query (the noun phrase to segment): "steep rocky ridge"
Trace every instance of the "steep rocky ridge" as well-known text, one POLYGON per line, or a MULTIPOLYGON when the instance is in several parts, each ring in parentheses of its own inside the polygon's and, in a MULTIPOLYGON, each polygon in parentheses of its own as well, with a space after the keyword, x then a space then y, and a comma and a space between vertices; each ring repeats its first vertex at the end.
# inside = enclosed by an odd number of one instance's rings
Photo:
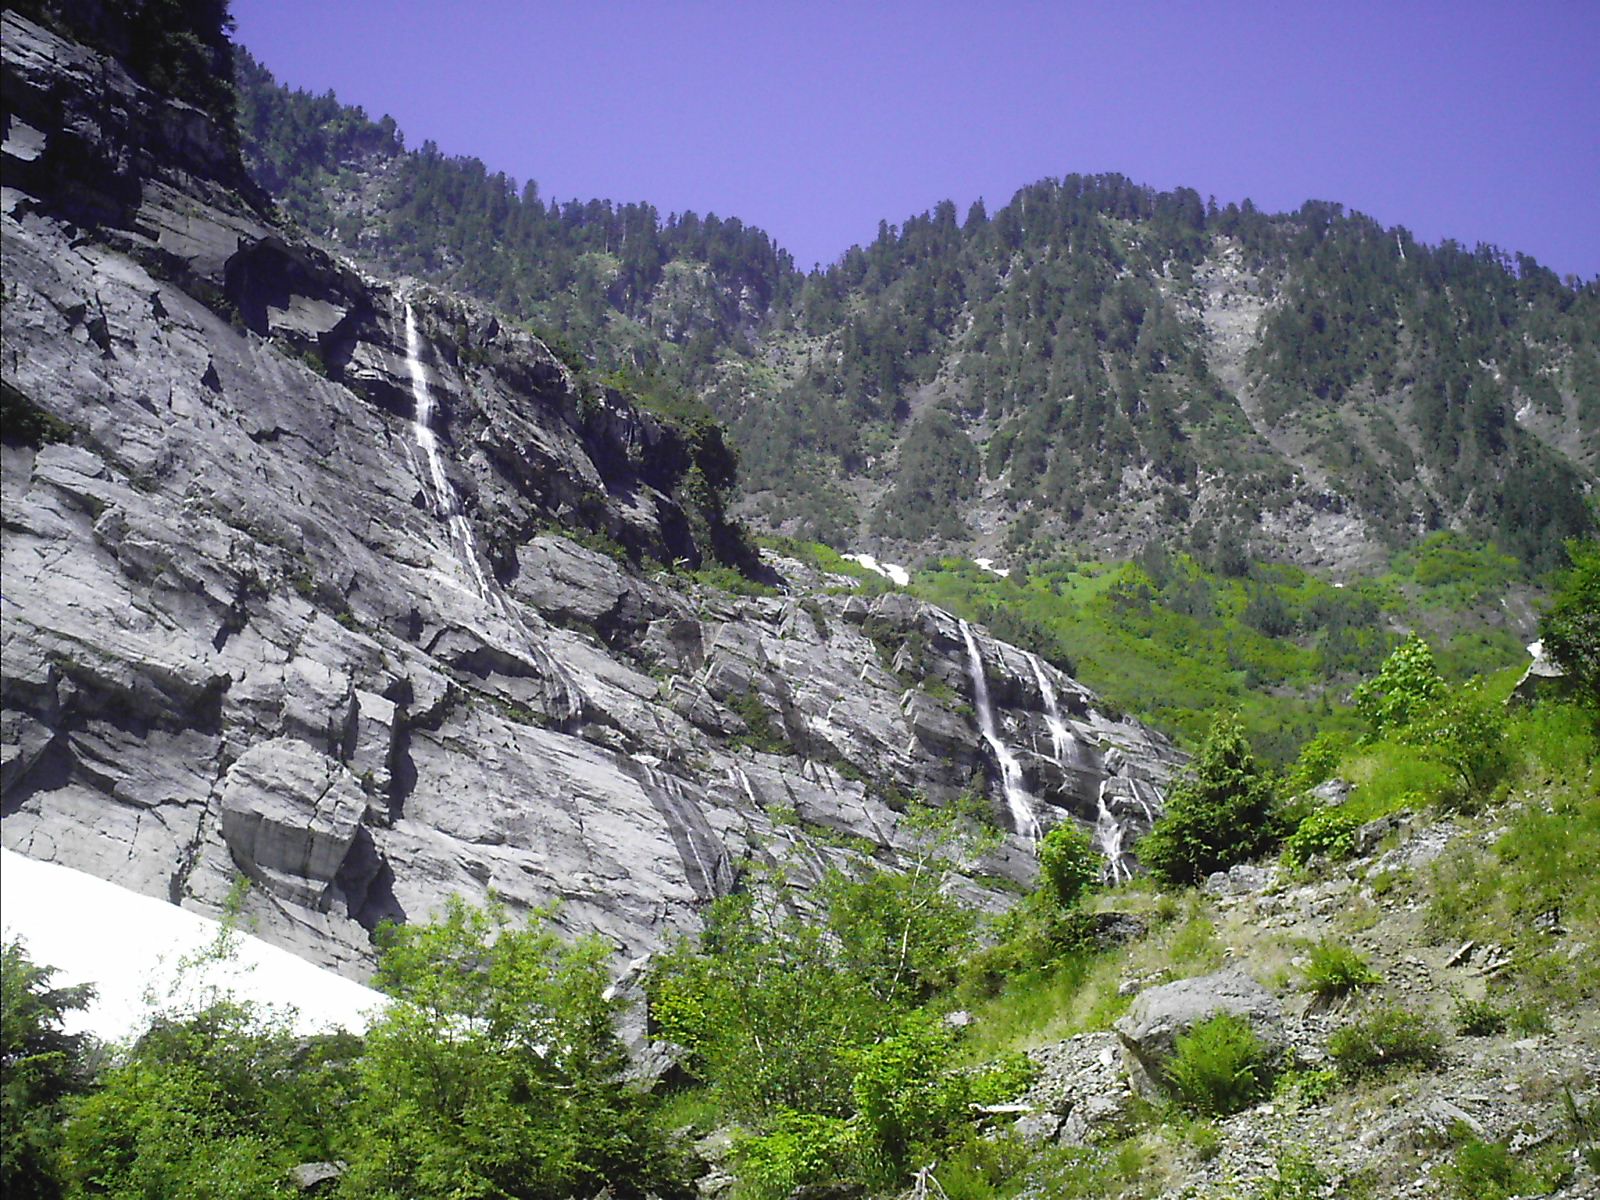
MULTIPOLYGON (((788 585, 770 595, 734 596, 653 564, 702 562, 708 519, 679 487, 704 445, 611 392, 595 400, 537 338, 482 307, 410 282, 378 279, 309 243, 255 200, 211 117, 145 89, 110 59, 9 12, 5 15, 3 836, 6 846, 207 912, 219 911, 240 872, 254 881, 243 910, 264 937, 355 975, 368 970, 376 922, 424 917, 450 894, 500 896, 514 911, 559 903, 558 924, 603 933, 630 956, 653 948, 758 862, 787 861, 800 889, 825 866, 868 853, 892 865, 903 843, 899 812, 914 795, 940 805, 976 789, 1003 827, 1011 820, 990 746, 979 733, 965 631, 951 615, 892 591, 874 596, 780 560, 788 585)), ((995 720, 1042 820, 1149 822, 1178 755, 1162 737, 1100 709, 1093 694, 1045 663, 974 629, 995 720)), ((1035 870, 1029 837, 1011 828, 999 849, 971 868, 970 894, 991 904, 1035 870)))

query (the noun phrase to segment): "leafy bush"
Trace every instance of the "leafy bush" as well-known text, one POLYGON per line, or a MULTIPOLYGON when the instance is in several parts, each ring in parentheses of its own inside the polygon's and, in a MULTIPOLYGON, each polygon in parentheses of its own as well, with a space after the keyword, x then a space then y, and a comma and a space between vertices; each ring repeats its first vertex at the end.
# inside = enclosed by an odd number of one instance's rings
POLYGON ((930 1151, 968 1112, 971 1104, 1006 1102, 1025 1091, 1034 1071, 1027 1057, 1015 1053, 979 1072, 955 1070, 955 1029, 925 1012, 908 1013, 893 1034, 849 1054, 855 1072, 851 1087, 870 1181, 890 1187, 900 1181, 914 1164, 913 1157, 920 1151, 930 1151))
POLYGON ((1297 759, 1285 777, 1285 787, 1291 794, 1306 791, 1331 778, 1338 768, 1342 757, 1350 742, 1350 737, 1342 731, 1331 730, 1319 733, 1303 745, 1297 759))
POLYGON ((609 1185, 632 1193, 666 1188, 674 1170, 670 1152, 651 1124, 644 1095, 624 1080, 626 1054, 614 1030, 617 1001, 606 970, 611 947, 597 938, 568 942, 543 925, 516 926, 497 909, 477 910, 452 897, 443 918, 428 926, 380 927, 381 960, 377 981, 394 999, 368 1031, 359 1076, 362 1093, 352 1109, 356 1143, 340 1156, 350 1163, 343 1185, 357 1195, 500 1195, 526 1200, 559 1200, 609 1185))
POLYGON ((1279 835, 1278 814, 1269 778, 1256 762, 1237 716, 1225 715, 1217 718, 1189 769, 1172 788, 1164 814, 1137 846, 1138 859, 1163 883, 1180 886, 1193 885, 1212 873, 1259 855, 1271 847, 1279 835))
POLYGON ((1442 1035, 1429 1017, 1386 1004, 1374 1009, 1336 1031, 1329 1039, 1328 1048, 1330 1056, 1345 1075, 1354 1078, 1380 1073, 1397 1066, 1411 1064, 1431 1067, 1441 1061, 1442 1035))
POLYGON ((1320 855, 1336 860, 1349 857, 1354 851, 1354 836, 1361 824, 1358 818, 1347 812, 1336 809, 1324 809, 1313 813, 1302 821, 1297 829, 1285 842, 1284 858, 1294 866, 1303 866, 1313 857, 1320 855))
POLYGON ((1380 976, 1356 951, 1341 943, 1323 940, 1311 947, 1308 953, 1309 960, 1305 968, 1305 990, 1312 992, 1320 1001, 1328 1002, 1346 997, 1358 989, 1372 986, 1382 981, 1380 976))
POLYGON ((140 1039, 128 1059, 102 1077, 99 1088, 83 1101, 66 1127, 66 1174, 83 1194, 229 1200, 290 1195, 285 1173, 297 1162, 342 1157, 342 1121, 335 1119, 353 1095, 352 1073, 345 1064, 355 1046, 349 1037, 308 1049, 279 1014, 225 998, 198 1011, 164 1014, 140 1039))
POLYGON ((1511 760, 1506 745, 1507 721, 1503 704, 1485 694, 1481 687, 1468 686, 1440 698, 1397 736, 1401 742, 1420 747, 1425 754, 1449 768, 1462 786, 1461 800, 1469 802, 1501 779, 1509 768, 1511 760))
POLYGON ((1072 821, 1065 821, 1048 832, 1039 844, 1038 853, 1042 887, 1059 907, 1068 908, 1075 904, 1083 891, 1097 881, 1100 875, 1101 859, 1093 847, 1090 835, 1072 821))
POLYGON ((1592 707, 1600 704, 1600 543, 1592 539, 1575 539, 1565 544, 1573 568, 1563 575, 1548 608, 1541 615, 1539 625, 1540 636, 1546 652, 1574 683, 1576 695, 1581 702, 1592 707))
POLYGON ((845 1181, 858 1177, 859 1128, 844 1119, 785 1110, 778 1113, 765 1133, 747 1138, 738 1145, 739 1173, 749 1200, 786 1200, 804 1185, 845 1181))
POLYGON ((1445 692, 1445 684, 1437 669, 1429 645, 1414 631, 1385 661, 1376 677, 1357 688, 1354 695, 1357 711, 1367 723, 1369 738, 1375 740, 1390 731, 1407 725, 1445 692))
POLYGON ((1217 1013, 1178 1037, 1176 1053, 1165 1069, 1166 1081, 1184 1107, 1202 1116, 1224 1116, 1236 1113, 1269 1094, 1277 1066, 1274 1055, 1243 1018, 1227 1013, 1217 1013))
POLYGON ((1474 1000, 1462 997, 1456 1000, 1453 1011, 1453 1019, 1457 1031, 1464 1036, 1490 1036, 1503 1032, 1507 1024, 1507 1014, 1487 998, 1474 1000))
POLYGON ((1485 1141, 1469 1135, 1456 1149, 1442 1176, 1457 1200, 1504 1200, 1515 1195, 1544 1195, 1552 1181, 1530 1168, 1503 1143, 1485 1141))

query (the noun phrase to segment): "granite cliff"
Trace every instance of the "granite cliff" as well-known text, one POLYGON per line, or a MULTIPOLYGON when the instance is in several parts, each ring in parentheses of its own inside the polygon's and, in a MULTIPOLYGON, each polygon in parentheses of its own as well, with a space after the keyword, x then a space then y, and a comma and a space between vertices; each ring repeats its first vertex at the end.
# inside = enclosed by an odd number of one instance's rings
POLYGON ((975 790, 1006 837, 970 873, 970 894, 991 904, 1033 875, 1032 836, 1062 819, 1099 825, 1104 850, 1152 818, 1178 754, 1161 736, 1112 712, 1057 669, 927 604, 769 555, 767 588, 723 591, 683 569, 737 554, 738 534, 715 503, 721 443, 701 431, 583 389, 534 335, 470 301, 404 280, 377 279, 312 244, 279 217, 244 176, 226 129, 203 110, 148 89, 111 56, 8 12, 4 17, 4 589, 3 832, 5 845, 207 913, 221 910, 241 873, 252 881, 243 909, 262 936, 351 975, 367 973, 377 922, 423 918, 451 895, 498 895, 515 911, 559 902, 556 923, 573 932, 601 931, 627 956, 650 951, 759 863, 787 863, 797 903, 825 865, 865 854, 892 865, 905 843, 900 817, 913 796, 941 806, 975 790))

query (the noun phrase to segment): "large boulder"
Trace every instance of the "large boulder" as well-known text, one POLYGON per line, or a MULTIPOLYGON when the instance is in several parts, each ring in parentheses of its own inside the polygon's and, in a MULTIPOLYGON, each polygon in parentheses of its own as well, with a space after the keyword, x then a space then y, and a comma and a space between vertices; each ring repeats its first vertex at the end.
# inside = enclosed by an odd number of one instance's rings
POLYGON ((1217 1012, 1244 1018, 1270 1048, 1281 1048, 1285 1041, 1281 1023, 1281 1008, 1276 997, 1246 973, 1232 968, 1209 975, 1181 980, 1147 990, 1138 996, 1127 1014, 1113 1025, 1124 1049, 1124 1062, 1131 1082, 1148 1099, 1162 1095, 1166 1064, 1176 1055, 1178 1038, 1217 1012))
POLYGON ((229 768, 222 789, 222 832, 227 845, 241 871, 283 899, 325 912, 331 900, 333 882, 353 843, 367 802, 358 781, 344 766, 299 740, 279 737, 251 748, 229 768))

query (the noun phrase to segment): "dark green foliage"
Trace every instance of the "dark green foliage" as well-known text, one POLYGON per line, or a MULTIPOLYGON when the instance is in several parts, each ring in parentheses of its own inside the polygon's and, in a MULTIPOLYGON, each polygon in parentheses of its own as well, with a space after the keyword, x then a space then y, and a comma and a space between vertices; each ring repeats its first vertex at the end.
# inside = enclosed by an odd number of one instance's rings
POLYGON ((71 441, 75 431, 71 426, 41 409, 8 382, 0 381, 0 436, 6 444, 31 446, 37 449, 48 443, 71 441))
POLYGON ((1281 836, 1276 803, 1270 779, 1258 765, 1236 715, 1219 716, 1186 773, 1172 787, 1164 814, 1137 846, 1138 859, 1166 884, 1181 886, 1196 884, 1208 875, 1267 852, 1281 836))
POLYGON ((1600 541, 1585 539, 1569 541, 1566 548, 1572 567, 1562 575, 1552 600, 1540 617, 1540 636, 1547 654, 1573 681, 1576 693, 1583 703, 1600 707, 1600 541))
POLYGON ((45 1200, 63 1194, 60 1166, 61 1126, 68 1099, 85 1091, 89 1082, 84 1060, 88 1038, 61 1031, 64 1014, 87 1007, 94 990, 85 984, 61 989, 49 986, 55 969, 34 963, 20 941, 11 940, 0 951, 0 1096, 0 1189, 8 1196, 30 1196, 45 1200))
POLYGON ((1429 1017, 1391 1005, 1381 1005, 1365 1013, 1336 1031, 1328 1040, 1329 1054, 1341 1072, 1352 1078, 1380 1073, 1401 1066, 1411 1065, 1431 1067, 1440 1061, 1442 1042, 1440 1031, 1429 1017))
POLYGON ((901 447, 894 485, 874 519, 874 531, 884 536, 912 541, 962 539, 968 532, 960 514, 962 503, 975 494, 979 473, 978 455, 969 438, 946 413, 935 411, 912 427, 901 447))
POLYGON ((1238 1112, 1270 1094, 1277 1067, 1276 1058, 1242 1017, 1219 1012, 1177 1037, 1176 1052, 1165 1068, 1166 1082, 1183 1107, 1200 1116, 1227 1116, 1238 1112))
POLYGON ((771 715, 759 694, 747 691, 729 697, 727 704, 745 723, 745 732, 734 737, 733 742, 764 753, 775 754, 793 754, 794 749, 784 736, 781 723, 774 729, 771 715))
POLYGON ((106 0, 94 5, 61 0, 23 0, 6 6, 121 59, 135 76, 159 93, 196 105, 220 122, 230 139, 234 132, 233 47, 229 36, 234 26, 227 0, 106 0))

